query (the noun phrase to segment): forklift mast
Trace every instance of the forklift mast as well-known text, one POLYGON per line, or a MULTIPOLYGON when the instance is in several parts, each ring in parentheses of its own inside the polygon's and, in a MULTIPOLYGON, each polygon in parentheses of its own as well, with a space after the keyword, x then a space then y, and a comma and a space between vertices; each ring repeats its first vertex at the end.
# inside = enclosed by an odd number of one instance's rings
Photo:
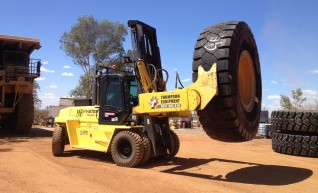
MULTIPOLYGON (((156 80, 163 80, 161 60, 160 56, 160 52, 157 41, 156 29, 144 23, 137 20, 129 20, 128 25, 131 30, 131 37, 133 53, 133 59, 135 63, 139 60, 143 60, 150 75, 154 75, 156 72, 156 80), (149 68, 149 65, 151 65, 155 68, 149 68)), ((156 81, 156 87, 159 89, 156 91, 164 91, 161 81, 156 81)), ((139 74, 141 70, 135 69, 136 75, 140 82, 141 75, 139 74)), ((143 89, 139 89, 141 93, 144 92, 143 89)))
MULTIPOLYGON (((166 90, 165 84, 166 84, 163 80, 163 75, 162 71, 166 71, 162 69, 159 47, 157 42, 156 29, 142 22, 135 20, 129 20, 128 25, 131 30, 131 37, 133 52, 133 61, 135 64, 135 74, 137 79, 138 85, 138 92, 141 93, 148 92, 148 89, 144 89, 145 85, 143 80, 147 76, 155 82, 148 84, 149 88, 153 83, 155 84, 154 91, 157 92, 161 92, 166 90), (140 63, 144 67, 140 69, 140 63), (153 66, 154 68, 149 67, 153 66)), ((169 125, 168 118, 166 117, 158 118, 160 117, 152 117, 148 115, 142 115, 144 130, 152 143, 153 152, 155 156, 162 154, 166 154, 166 151, 170 146, 169 133, 168 135, 169 125)), ((167 150, 171 152, 171 149, 167 150)), ((168 79, 168 73, 167 76, 168 79)))

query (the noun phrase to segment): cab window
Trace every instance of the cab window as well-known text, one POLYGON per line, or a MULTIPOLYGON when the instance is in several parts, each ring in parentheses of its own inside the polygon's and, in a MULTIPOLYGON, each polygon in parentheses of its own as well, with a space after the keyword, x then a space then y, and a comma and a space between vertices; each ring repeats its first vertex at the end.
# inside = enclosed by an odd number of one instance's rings
POLYGON ((122 100, 123 99, 121 87, 120 82, 118 79, 119 78, 114 78, 107 82, 106 88, 105 105, 111 106, 119 108, 121 108, 123 107, 122 100))

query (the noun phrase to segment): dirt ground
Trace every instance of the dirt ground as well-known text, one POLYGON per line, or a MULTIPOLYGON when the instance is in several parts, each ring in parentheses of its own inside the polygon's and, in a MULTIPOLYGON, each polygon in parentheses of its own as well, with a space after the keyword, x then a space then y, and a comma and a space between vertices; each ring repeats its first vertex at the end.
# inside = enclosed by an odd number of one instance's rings
POLYGON ((81 150, 71 150, 67 145, 65 156, 61 157, 53 157, 51 150, 51 144, 52 128, 33 128, 30 134, 26 136, 0 136, 0 192, 11 193, 21 192, 40 193, 62 192, 73 193, 126 192, 160 192, 168 193, 172 192, 211 193, 229 193, 234 192, 238 193, 263 192, 277 193, 281 192, 314 193, 318 191, 318 159, 291 156, 274 153, 271 148, 271 139, 255 139, 249 142, 241 143, 225 143, 212 140, 200 129, 175 130, 181 141, 180 150, 175 159, 168 162, 163 160, 152 158, 149 163, 139 168, 125 168, 116 166, 113 162, 110 154, 81 150))

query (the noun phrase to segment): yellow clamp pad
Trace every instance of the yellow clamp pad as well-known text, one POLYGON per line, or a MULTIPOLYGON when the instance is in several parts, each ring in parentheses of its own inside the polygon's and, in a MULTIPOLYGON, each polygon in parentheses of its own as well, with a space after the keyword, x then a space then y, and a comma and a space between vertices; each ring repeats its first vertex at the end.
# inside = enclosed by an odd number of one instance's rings
POLYGON ((184 88, 188 90, 192 89, 198 92, 200 96, 201 100, 201 102, 200 106, 198 110, 201 110, 205 108, 208 103, 212 100, 215 95, 217 95, 218 86, 217 83, 217 65, 215 62, 210 69, 209 71, 205 71, 202 66, 199 66, 198 71, 198 77, 196 82, 184 88))

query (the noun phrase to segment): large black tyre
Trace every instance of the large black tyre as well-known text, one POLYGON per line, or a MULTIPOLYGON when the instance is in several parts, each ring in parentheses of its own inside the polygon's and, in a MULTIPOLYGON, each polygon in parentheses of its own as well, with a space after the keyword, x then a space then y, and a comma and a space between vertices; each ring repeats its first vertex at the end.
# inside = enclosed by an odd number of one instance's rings
POLYGON ((119 166, 128 167, 132 167, 136 166, 141 163, 142 160, 144 156, 144 144, 142 138, 139 134, 129 131, 121 131, 113 138, 111 146, 111 151, 112 157, 115 163, 119 166))
POLYGON ((296 134, 318 134, 318 111, 273 111, 271 115, 271 120, 273 128, 277 131, 296 134))
POLYGON ((198 111, 199 118, 203 128, 210 137, 221 141, 234 142, 244 141, 253 139, 257 132, 260 116, 262 95, 261 72, 258 52, 255 40, 251 31, 247 24, 243 22, 225 22, 209 27, 202 32, 197 40, 193 57, 193 62, 192 66, 193 72, 193 82, 197 80, 199 66, 203 67, 205 71, 209 70, 215 62, 217 65, 218 93, 203 110, 198 111))
POLYGON ((63 154, 65 146, 66 138, 65 128, 61 127, 57 127, 55 128, 54 129, 52 139, 52 152, 54 156, 61 156, 63 154))
POLYGON ((26 134, 27 133, 31 130, 33 122, 34 116, 34 103, 33 94, 23 94, 14 110, 13 115, 12 113, 9 117, 8 123, 6 125, 7 129, 14 133, 22 134, 26 134))
POLYGON ((149 159, 151 156, 152 151, 152 147, 150 139, 145 135, 141 135, 142 137, 142 139, 144 147, 144 156, 141 162, 141 164, 146 163, 149 159))
POLYGON ((281 133, 277 133, 275 132, 272 137, 272 147, 275 152, 292 155, 307 157, 318 157, 318 136, 311 136, 297 135, 281 133))
POLYGON ((171 159, 171 158, 175 157, 178 152, 180 148, 180 142, 179 138, 175 132, 171 130, 169 130, 169 136, 170 144, 169 153, 167 157, 167 158, 171 159))

